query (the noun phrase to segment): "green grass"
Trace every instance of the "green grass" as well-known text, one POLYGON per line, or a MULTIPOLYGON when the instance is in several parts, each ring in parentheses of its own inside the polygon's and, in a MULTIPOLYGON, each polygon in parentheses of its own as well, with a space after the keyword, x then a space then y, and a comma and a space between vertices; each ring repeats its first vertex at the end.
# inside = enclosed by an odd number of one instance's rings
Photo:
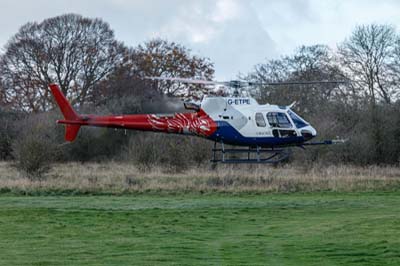
POLYGON ((400 265, 400 193, 383 193, 339 194, 329 193, 325 194, 277 194, 246 196, 216 195, 152 196, 148 195, 119 197, 106 196, 78 197, 0 197, 0 265, 7 265, 232 265, 400 265))

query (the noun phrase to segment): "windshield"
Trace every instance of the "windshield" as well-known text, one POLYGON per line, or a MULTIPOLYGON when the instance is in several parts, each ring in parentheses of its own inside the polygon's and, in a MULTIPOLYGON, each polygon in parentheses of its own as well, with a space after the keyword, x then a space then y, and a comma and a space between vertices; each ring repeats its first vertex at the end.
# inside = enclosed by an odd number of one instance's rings
POLYGON ((304 119, 303 119, 291 110, 289 110, 288 113, 296 127, 297 128, 301 128, 309 125, 308 124, 304 119))

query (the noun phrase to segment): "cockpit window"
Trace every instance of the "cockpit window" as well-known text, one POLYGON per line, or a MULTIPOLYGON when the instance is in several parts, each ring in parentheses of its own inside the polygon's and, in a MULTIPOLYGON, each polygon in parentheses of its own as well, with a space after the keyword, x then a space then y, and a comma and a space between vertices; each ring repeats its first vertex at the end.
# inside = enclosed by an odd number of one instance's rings
POLYGON ((297 128, 301 128, 309 125, 308 124, 306 121, 305 121, 300 117, 292 111, 290 110, 289 109, 288 113, 296 127, 297 128))
POLYGON ((267 114, 267 118, 269 123, 272 127, 283 128, 291 128, 292 126, 292 125, 289 120, 285 113, 277 112, 271 112, 267 114))
POLYGON ((256 113, 255 118, 256 123, 258 127, 265 127, 266 125, 266 123, 262 113, 256 113))

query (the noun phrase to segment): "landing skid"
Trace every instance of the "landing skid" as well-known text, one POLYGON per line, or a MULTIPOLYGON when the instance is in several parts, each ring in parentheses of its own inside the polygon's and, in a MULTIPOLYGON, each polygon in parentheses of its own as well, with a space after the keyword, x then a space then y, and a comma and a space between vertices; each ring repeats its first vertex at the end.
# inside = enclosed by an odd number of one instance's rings
POLYGON ((213 163, 255 163, 272 164, 276 164, 285 160, 289 157, 290 153, 287 149, 277 148, 262 148, 258 146, 254 148, 249 147, 248 149, 243 148, 239 148, 231 149, 233 148, 226 149, 223 142, 220 143, 220 147, 217 147, 217 142, 215 142, 212 150, 213 154, 211 161, 213 163))

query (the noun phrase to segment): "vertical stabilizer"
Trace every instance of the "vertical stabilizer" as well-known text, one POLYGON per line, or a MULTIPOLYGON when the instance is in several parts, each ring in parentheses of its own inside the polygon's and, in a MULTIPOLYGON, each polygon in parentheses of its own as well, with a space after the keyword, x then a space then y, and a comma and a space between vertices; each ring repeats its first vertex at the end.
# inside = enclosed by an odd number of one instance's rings
MULTIPOLYGON (((73 122, 80 121, 80 117, 79 116, 74 110, 71 105, 68 101, 65 96, 61 91, 58 85, 54 84, 52 84, 49 86, 54 97, 65 119, 65 120, 73 122)), ((71 142, 75 140, 79 131, 81 125, 72 123, 70 124, 66 123, 65 130, 66 130, 65 135, 65 140, 71 142)))

